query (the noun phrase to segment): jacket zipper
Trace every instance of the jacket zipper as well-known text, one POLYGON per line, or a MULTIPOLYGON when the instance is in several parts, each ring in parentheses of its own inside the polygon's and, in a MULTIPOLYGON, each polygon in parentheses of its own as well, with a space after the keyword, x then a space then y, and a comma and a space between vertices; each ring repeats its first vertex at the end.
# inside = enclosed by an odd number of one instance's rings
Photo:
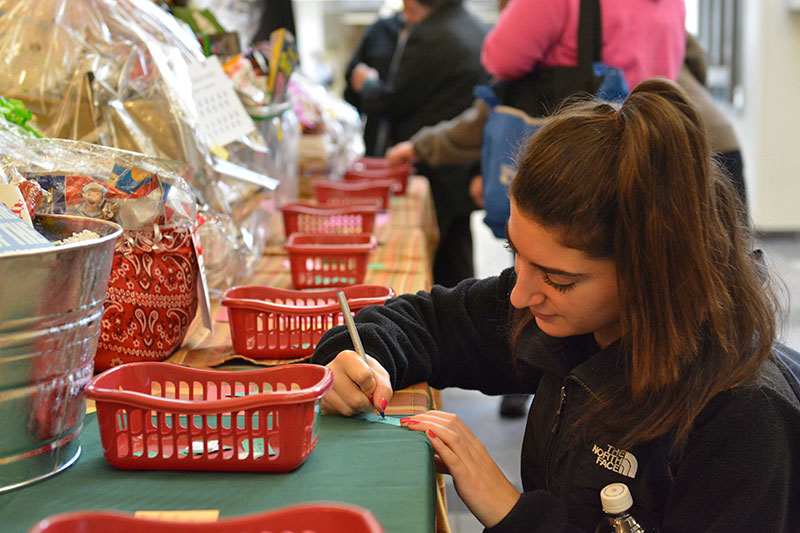
POLYGON ((566 400, 566 384, 568 380, 574 381, 592 397, 597 398, 597 395, 581 380, 573 375, 569 375, 564 378, 560 391, 560 399, 551 430, 545 456, 546 459, 545 480, 547 490, 553 492, 551 485, 551 480, 554 467, 555 457, 555 452, 557 440, 557 435, 560 424, 560 419, 566 400))
POLYGON ((547 490, 553 492, 551 485, 552 471, 553 465, 557 431, 559 426, 561 412, 565 402, 566 396, 566 379, 560 388, 560 398, 554 421, 550 433, 548 444, 546 448, 545 461, 545 481, 547 490))

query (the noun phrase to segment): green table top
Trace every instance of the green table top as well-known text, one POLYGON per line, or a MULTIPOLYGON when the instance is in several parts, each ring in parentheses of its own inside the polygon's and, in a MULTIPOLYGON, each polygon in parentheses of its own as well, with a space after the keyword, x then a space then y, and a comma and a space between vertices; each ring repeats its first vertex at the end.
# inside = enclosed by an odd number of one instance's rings
POLYGON ((431 446, 424 434, 388 424, 328 415, 321 417, 318 444, 306 460, 296 471, 282 474, 210 472, 147 471, 122 471, 110 466, 103 457, 96 415, 86 415, 84 430, 81 435, 82 452, 78 461, 62 472, 40 482, 0 495, 0 529, 7 533, 25 533, 40 519, 54 514, 85 509, 101 509, 133 512, 139 510, 191 510, 218 509, 222 518, 265 511, 291 504, 322 501, 351 503, 369 509, 377 518, 388 533, 422 533, 434 531, 436 506, 435 471, 431 446))

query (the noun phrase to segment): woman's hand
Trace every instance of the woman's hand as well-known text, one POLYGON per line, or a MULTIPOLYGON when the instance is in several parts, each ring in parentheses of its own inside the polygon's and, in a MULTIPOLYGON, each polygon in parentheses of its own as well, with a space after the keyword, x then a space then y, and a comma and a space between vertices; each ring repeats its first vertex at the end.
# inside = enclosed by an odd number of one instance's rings
POLYGON ((334 387, 323 397, 322 406, 326 412, 350 416, 362 412, 372 411, 377 408, 383 413, 393 394, 390 379, 388 373, 374 358, 367 356, 369 367, 355 351, 346 350, 339 353, 334 360, 326 365, 334 373, 334 387))
POLYGON ((518 501, 520 494, 503 473, 488 453, 483 445, 456 415, 439 411, 428 411, 426 413, 401 419, 401 425, 415 431, 424 431, 428 436, 433 446, 437 468, 440 473, 449 473, 452 477, 456 491, 470 510, 485 527, 492 527, 501 521, 518 501))
POLYGON ((395 165, 407 162, 411 163, 416 162, 417 158, 411 141, 404 141, 395 145, 386 151, 385 157, 390 165, 395 165))

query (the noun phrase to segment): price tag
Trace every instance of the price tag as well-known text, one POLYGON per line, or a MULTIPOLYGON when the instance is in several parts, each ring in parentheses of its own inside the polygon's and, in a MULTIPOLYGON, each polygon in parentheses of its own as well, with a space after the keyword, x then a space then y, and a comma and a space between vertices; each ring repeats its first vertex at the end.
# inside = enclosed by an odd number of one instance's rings
POLYGON ((147 511, 142 510, 134 512, 134 516, 138 518, 142 518, 174 522, 213 522, 218 520, 219 514, 219 510, 194 510, 172 511, 147 511))
POLYGON ((209 56, 204 62, 189 64, 189 74, 192 86, 192 95, 197 111, 198 129, 208 140, 210 146, 217 145, 224 146, 250 133, 256 129, 255 124, 246 111, 234 89, 232 81, 228 78, 216 56, 209 56))

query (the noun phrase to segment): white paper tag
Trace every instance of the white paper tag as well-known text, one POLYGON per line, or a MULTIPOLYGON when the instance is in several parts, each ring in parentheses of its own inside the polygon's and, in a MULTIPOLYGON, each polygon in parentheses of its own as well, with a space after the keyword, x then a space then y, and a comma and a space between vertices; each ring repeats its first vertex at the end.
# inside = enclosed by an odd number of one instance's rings
POLYGON ((234 89, 233 84, 224 71, 217 57, 211 56, 201 63, 194 63, 189 65, 189 74, 192 85, 192 94, 197 110, 198 127, 201 132, 209 141, 211 145, 215 144, 224 146, 250 133, 256 129, 255 124, 246 111, 234 89))
MULTIPOLYGON (((30 226, 23 221, 23 219, 4 204, 0 202, 0 254, 14 252, 44 248, 52 248, 54 245, 30 226)), ((23 210, 27 209, 23 206, 23 210)))

